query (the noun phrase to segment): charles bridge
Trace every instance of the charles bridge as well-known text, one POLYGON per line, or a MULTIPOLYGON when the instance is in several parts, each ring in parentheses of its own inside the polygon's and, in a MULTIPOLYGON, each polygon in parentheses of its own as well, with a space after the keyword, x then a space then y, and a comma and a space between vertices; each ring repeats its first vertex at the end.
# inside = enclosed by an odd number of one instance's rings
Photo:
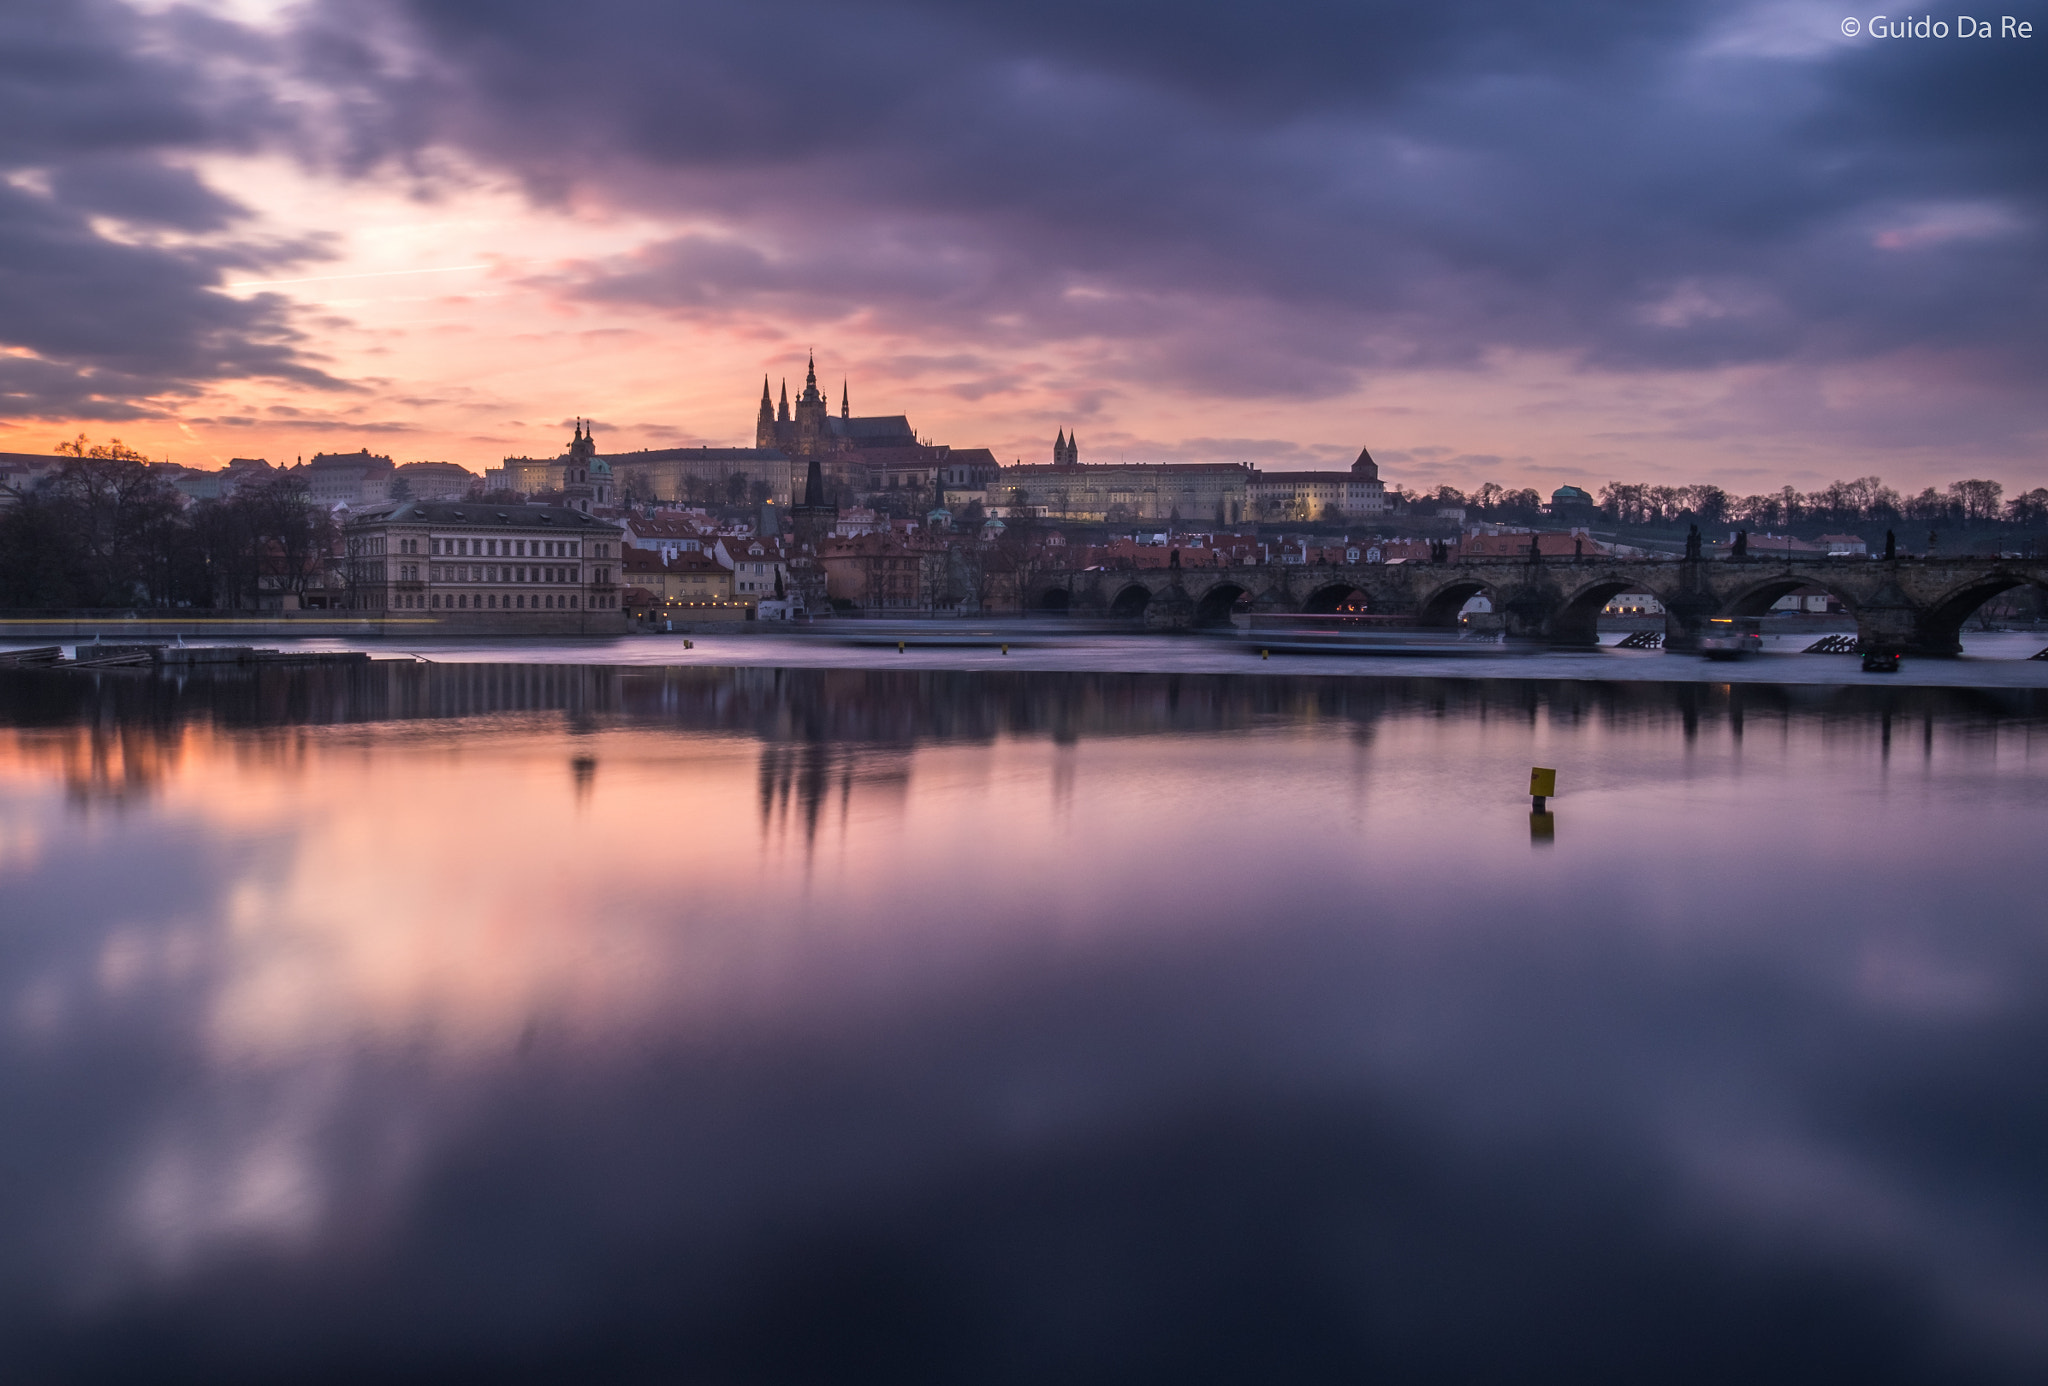
POLYGON ((1228 624, 1234 613, 1328 613, 1354 609, 1421 627, 1454 627, 1472 597, 1486 596, 1507 635, 1567 646, 1597 644, 1596 617, 1613 596, 1647 592, 1666 609, 1666 649, 1695 650, 1709 620, 1759 615, 1796 588, 1815 587, 1834 595, 1856 622, 1859 648, 1939 657, 1959 654, 1962 623, 1984 602, 2002 591, 2031 584, 2048 587, 2048 559, 1945 557, 1878 559, 1764 557, 1670 560, 1524 556, 1390 564, 1318 565, 1312 564, 1040 571, 1026 590, 1030 608, 1142 619, 1149 629, 1176 630, 1228 624))

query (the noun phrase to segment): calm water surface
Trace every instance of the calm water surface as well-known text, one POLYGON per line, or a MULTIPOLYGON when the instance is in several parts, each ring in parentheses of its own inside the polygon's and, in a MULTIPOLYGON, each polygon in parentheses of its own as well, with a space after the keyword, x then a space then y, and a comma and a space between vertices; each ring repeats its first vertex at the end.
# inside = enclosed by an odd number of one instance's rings
POLYGON ((145 676, 0 674, 0 1356, 8 1381, 1118 1382, 1269 1381, 2038 1381, 2048 1374, 2048 937, 2040 856, 2048 798, 2048 693, 2022 691, 1034 673, 468 666, 272 671, 176 684, 145 676), (1560 769, 1552 823, 1533 824, 1523 792, 1532 763, 1560 769))

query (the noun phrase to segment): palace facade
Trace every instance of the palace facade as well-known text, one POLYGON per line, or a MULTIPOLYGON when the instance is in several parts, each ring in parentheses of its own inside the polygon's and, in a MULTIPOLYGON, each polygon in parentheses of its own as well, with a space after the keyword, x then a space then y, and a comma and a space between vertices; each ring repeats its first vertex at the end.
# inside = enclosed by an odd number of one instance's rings
POLYGON ((1053 463, 1003 467, 988 493, 990 513, 1000 517, 1025 516, 1083 522, 1169 521, 1190 524, 1232 524, 1249 521, 1376 517, 1386 511, 1385 491, 1376 464, 1365 449, 1348 472, 1262 472, 1248 463, 1083 464, 1079 461, 1078 440, 1062 431, 1054 443, 1053 463))
POLYGON ((349 609, 376 613, 489 614, 511 629, 547 628, 548 618, 618 611, 622 529, 569 506, 399 501, 362 511, 345 525, 349 609))
POLYGON ((1363 449, 1348 472, 1314 471, 1254 472, 1247 489, 1254 519, 1278 521, 1314 521, 1333 517, 1339 519, 1377 518, 1387 512, 1385 489, 1368 449, 1363 449))

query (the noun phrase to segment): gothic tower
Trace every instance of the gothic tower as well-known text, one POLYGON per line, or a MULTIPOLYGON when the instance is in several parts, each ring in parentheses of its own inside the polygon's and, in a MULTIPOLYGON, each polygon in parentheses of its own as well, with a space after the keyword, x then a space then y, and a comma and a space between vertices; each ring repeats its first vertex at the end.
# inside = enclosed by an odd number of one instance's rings
POLYGON ((769 386, 768 377, 764 374, 763 389, 757 420, 756 440, 754 446, 758 449, 770 449, 775 447, 775 414, 769 386))
POLYGON ((808 364, 805 387, 795 406, 795 445, 798 457, 816 457, 821 453, 828 428, 826 423, 828 408, 827 401, 817 387, 814 355, 808 364))

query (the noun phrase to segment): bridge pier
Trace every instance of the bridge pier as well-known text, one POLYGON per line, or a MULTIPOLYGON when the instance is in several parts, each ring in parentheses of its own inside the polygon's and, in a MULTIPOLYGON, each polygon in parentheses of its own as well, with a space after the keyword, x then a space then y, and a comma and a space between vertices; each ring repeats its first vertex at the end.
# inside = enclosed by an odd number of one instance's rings
POLYGON ((1523 580, 1503 594, 1500 607, 1505 632, 1509 638, 1556 641, 1558 634, 1554 619, 1564 609, 1564 596, 1558 584, 1549 578, 1538 565, 1530 564, 1523 576, 1523 580))
POLYGON ((1143 610, 1144 628, 1149 631, 1183 631, 1193 628, 1195 615, 1195 603, 1183 586, 1176 584, 1163 591, 1156 592, 1143 610))
POLYGON ((1862 652, 1888 652, 1918 657, 1954 658, 1962 653, 1959 625, 1944 627, 1934 619, 1934 613, 1905 602, 1863 605, 1855 611, 1858 650, 1862 652))
POLYGON ((1666 632, 1663 646, 1666 651, 1678 653, 1697 653, 1708 622, 1721 612, 1721 604, 1708 594, 1699 592, 1684 592, 1664 599, 1666 632))

